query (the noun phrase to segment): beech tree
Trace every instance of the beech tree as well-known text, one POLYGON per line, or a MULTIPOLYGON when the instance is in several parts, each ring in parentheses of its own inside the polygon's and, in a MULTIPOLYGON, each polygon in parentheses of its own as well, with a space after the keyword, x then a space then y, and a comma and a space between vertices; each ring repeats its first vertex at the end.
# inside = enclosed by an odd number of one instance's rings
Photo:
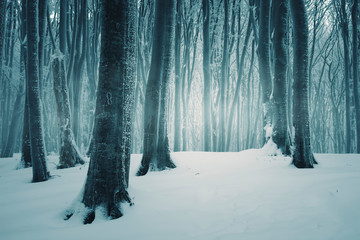
POLYGON ((46 163, 46 155, 43 132, 41 108, 39 73, 38 42, 38 0, 28 0, 27 3, 27 86, 27 91, 29 118, 29 132, 31 156, 33 173, 33 182, 47 181, 49 175, 46 163))
POLYGON ((141 165, 137 173, 138 177, 144 175, 149 171, 159 171, 168 168, 175 168, 175 165, 172 161, 170 155, 169 142, 167 128, 167 117, 169 82, 173 64, 173 59, 175 28, 175 0, 164 1, 156 0, 155 5, 155 12, 153 46, 149 76, 146 89, 144 115, 144 131, 143 156, 141 161, 141 165))
MULTIPOLYGON (((81 200, 87 210, 84 220, 84 224, 92 223, 95 218, 95 210, 99 207, 104 208, 104 213, 112 219, 122 217, 121 203, 125 202, 132 203, 127 191, 129 180, 129 176, 132 116, 134 97, 134 85, 136 78, 137 52, 137 1, 103 0, 101 4, 101 46, 98 88, 97 92, 93 146, 90 158, 90 163, 84 190, 81 200)), ((70 209, 67 213, 67 218, 71 217, 76 209, 70 209)))
POLYGON ((289 155, 290 153, 290 142, 288 129, 287 112, 288 108, 287 103, 287 70, 288 58, 286 46, 288 23, 288 1, 284 0, 274 0, 273 3, 274 3, 273 7, 277 10, 274 21, 274 58, 274 73, 273 96, 272 100, 273 106, 273 131, 272 138, 282 152, 283 153, 289 155))
POLYGON ((60 146, 59 161, 58 168, 64 168, 73 167, 77 164, 84 164, 85 162, 81 156, 79 151, 76 145, 74 136, 72 131, 71 124, 72 120, 71 116, 69 95, 66 77, 65 64, 65 53, 66 39, 65 24, 66 16, 64 16, 66 13, 66 9, 65 1, 62 1, 60 8, 59 47, 55 53, 52 63, 53 81, 57 110, 58 123, 60 135, 60 146))
POLYGON ((294 80, 293 85, 293 122, 295 130, 293 156, 293 164, 299 168, 313 168, 314 163, 316 163, 311 148, 309 121, 308 98, 308 29, 306 9, 304 0, 290 0, 290 3, 292 19, 294 35, 293 40, 294 57, 293 62, 293 76, 294 80))

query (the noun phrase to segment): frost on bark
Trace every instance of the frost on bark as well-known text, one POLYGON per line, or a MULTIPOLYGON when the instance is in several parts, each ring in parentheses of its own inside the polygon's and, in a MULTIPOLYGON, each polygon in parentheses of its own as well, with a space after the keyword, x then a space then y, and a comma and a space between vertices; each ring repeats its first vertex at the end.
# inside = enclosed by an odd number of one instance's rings
POLYGON ((293 124, 295 129, 293 157, 293 164, 299 168, 313 168, 313 164, 316 163, 311 148, 310 135, 308 101, 308 28, 305 4, 304 0, 290 0, 290 5, 291 9, 294 35, 293 40, 294 58, 293 63, 294 69, 293 75, 294 79, 293 86, 293 124))
POLYGON ((146 89, 144 116, 144 147, 141 165, 137 173, 138 176, 144 175, 149 171, 159 171, 168 168, 176 168, 170 157, 169 143, 167 129, 167 115, 169 88, 169 83, 173 62, 173 56, 175 29, 175 0, 166 1, 156 0, 155 13, 155 17, 153 41, 153 49, 150 69, 148 81, 146 89))
POLYGON ((57 112, 58 122, 60 134, 60 146, 59 163, 58 168, 66 168, 73 167, 77 164, 84 164, 85 162, 81 156, 77 147, 75 143, 74 138, 71 127, 71 119, 69 98, 65 72, 65 65, 64 60, 60 56, 56 56, 53 61, 52 64, 54 90, 57 108, 57 112))
MULTIPOLYGON (((137 44, 136 40, 137 32, 137 1, 115 0, 104 0, 101 4, 101 47, 99 73, 99 80, 97 93, 93 139, 94 148, 91 153, 88 173, 81 201, 85 207, 86 211, 84 218, 84 224, 92 223, 95 218, 95 210, 100 207, 105 215, 113 219, 122 217, 121 203, 125 202, 132 203, 127 190, 128 184, 130 157, 132 116, 134 97, 134 89, 136 77, 137 53, 137 44)), ((67 219, 72 216, 77 209, 70 209, 67 213, 67 219)))
POLYGON ((274 21, 275 26, 274 31, 274 73, 273 96, 272 100, 273 106, 273 129, 272 138, 283 154, 290 155, 290 142, 288 129, 287 108, 288 110, 287 101, 287 67, 288 61, 287 46, 286 42, 287 40, 288 18, 288 1, 284 0, 274 0, 274 6, 277 10, 274 21))
POLYGON ((27 3, 27 83, 27 88, 29 108, 29 127, 30 145, 33 175, 33 182, 47 181, 49 175, 46 164, 46 154, 43 133, 42 118, 41 109, 40 92, 38 56, 38 1, 34 0, 29 0, 27 3))

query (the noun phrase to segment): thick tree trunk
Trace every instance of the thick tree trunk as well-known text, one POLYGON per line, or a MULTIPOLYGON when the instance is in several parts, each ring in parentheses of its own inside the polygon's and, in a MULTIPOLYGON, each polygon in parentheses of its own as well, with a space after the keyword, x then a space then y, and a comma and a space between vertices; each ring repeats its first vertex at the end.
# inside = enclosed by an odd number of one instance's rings
POLYGON ((288 1, 284 0, 275 0, 274 3, 275 3, 274 7, 278 10, 274 20, 275 21, 274 38, 274 69, 273 102, 273 131, 272 138, 282 152, 283 154, 290 155, 290 142, 288 130, 287 111, 287 69, 288 59, 286 42, 287 38, 288 20, 288 1))
POLYGON ((157 171, 176 167, 170 158, 170 154, 168 145, 166 112, 167 91, 173 58, 175 27, 175 0, 164 1, 156 0, 153 42, 153 50, 149 76, 146 91, 144 114, 144 143, 143 156, 140 167, 137 173, 138 176, 145 175, 149 170, 153 171, 157 171))
MULTIPOLYGON (((261 0, 260 3, 259 35, 258 52, 259 62, 259 75, 262 88, 262 98, 264 119, 263 120, 263 125, 264 131, 267 127, 271 127, 271 106, 270 97, 272 89, 272 85, 270 65, 270 11, 271 7, 270 0, 261 0)), ((265 137, 263 140, 267 140, 265 137)), ((266 137, 270 136, 265 136, 266 137)))
POLYGON ((294 70, 293 97, 293 107, 294 111, 293 115, 293 119, 295 131, 293 157, 293 164, 299 168, 313 168, 313 164, 316 163, 311 148, 309 121, 308 98, 308 28, 305 4, 304 0, 290 0, 291 11, 292 15, 294 36, 293 42, 294 46, 294 58, 293 62, 294 70))
MULTIPOLYGON (((122 217, 121 206, 122 201, 131 203, 127 190, 128 186, 128 168, 130 160, 130 152, 132 116, 134 97, 134 86, 136 79, 137 51, 136 33, 137 23, 137 1, 111 1, 107 0, 102 2, 101 19, 101 47, 99 77, 99 82, 97 92, 94 133, 94 150, 91 154, 90 160, 90 164, 82 200, 88 212, 84 220, 84 224, 91 223, 95 218, 95 210, 99 207, 103 208, 103 213, 113 219, 122 217)), ((75 210, 73 209, 68 213, 67 218, 71 217, 75 210)))
POLYGON ((358 0, 354 0, 352 8, 352 17, 353 39, 353 80, 354 99, 356 118, 356 125, 357 149, 357 153, 360 153, 360 110, 358 82, 359 81, 358 72, 358 33, 357 22, 359 18, 358 13, 358 0))
POLYGON ((28 0, 27 3, 27 71, 27 87, 29 107, 29 128, 30 144, 33 175, 33 182, 47 181, 49 175, 46 164, 46 155, 43 132, 40 93, 38 63, 38 0, 28 0))

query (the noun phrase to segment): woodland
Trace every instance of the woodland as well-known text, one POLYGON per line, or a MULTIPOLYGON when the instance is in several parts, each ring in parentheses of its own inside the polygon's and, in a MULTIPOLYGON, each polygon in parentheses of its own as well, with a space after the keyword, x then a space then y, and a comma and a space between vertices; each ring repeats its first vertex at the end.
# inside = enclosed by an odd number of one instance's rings
MULTIPOLYGON (((122 203, 133 204, 133 200, 128 192, 131 154, 143 154, 135 174, 140 177, 152 171, 175 169, 178 165, 172 158, 173 152, 239 152, 249 149, 258 149, 273 143, 278 150, 277 154, 289 157, 296 168, 316 168, 319 161, 313 153, 360 153, 359 56, 360 39, 358 26, 360 20, 358 0, 140 0, 136 1, 94 0, 0 0, 0 158, 11 158, 16 153, 21 153, 21 168, 32 167, 32 182, 51 181, 52 175, 47 166, 48 155, 59 155, 57 170, 90 164, 79 202, 83 209, 83 224, 94 222, 97 207, 105 208, 103 214, 113 219, 123 216, 122 203)), ((77 208, 69 208, 64 215, 65 220, 79 213, 77 208)))

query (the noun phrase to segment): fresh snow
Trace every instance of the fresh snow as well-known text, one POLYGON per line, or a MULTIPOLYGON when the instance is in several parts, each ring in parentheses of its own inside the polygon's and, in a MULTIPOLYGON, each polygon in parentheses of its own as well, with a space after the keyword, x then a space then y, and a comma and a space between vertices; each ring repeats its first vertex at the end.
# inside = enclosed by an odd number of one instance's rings
POLYGON ((53 177, 49 181, 40 183, 31 183, 32 173, 31 168, 16 170, 20 156, 0 159, 0 240, 7 240, 58 240, 86 239, 171 240, 181 239, 188 240, 236 240, 240 239, 249 240, 297 240, 340 240, 360 240, 360 155, 343 155, 327 154, 315 155, 319 163, 315 169, 297 169, 290 164, 290 158, 277 155, 269 156, 268 153, 274 151, 273 146, 267 146, 262 149, 254 149, 236 153, 217 153, 189 152, 173 153, 172 157, 177 165, 177 169, 160 172, 152 172, 142 177, 136 177, 135 173, 140 163, 141 155, 132 155, 129 192, 135 204, 131 207, 123 205, 124 216, 119 219, 109 221, 99 214, 91 225, 82 225, 80 213, 67 221, 62 220, 65 211, 79 195, 85 181, 88 165, 67 169, 56 170, 57 156, 48 156, 48 166, 53 177))

